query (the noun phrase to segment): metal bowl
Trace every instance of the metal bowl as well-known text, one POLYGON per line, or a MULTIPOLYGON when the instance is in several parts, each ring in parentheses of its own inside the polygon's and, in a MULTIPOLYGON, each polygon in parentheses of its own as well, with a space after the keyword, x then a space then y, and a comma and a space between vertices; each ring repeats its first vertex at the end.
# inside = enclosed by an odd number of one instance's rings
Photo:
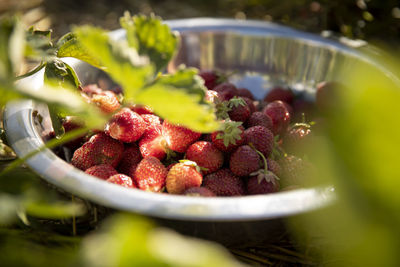
MULTIPOLYGON (((217 69, 236 72, 231 78, 235 84, 251 89, 257 98, 262 98, 271 86, 282 84, 288 85, 298 93, 310 98, 314 97, 316 83, 327 80, 336 80, 341 71, 350 71, 359 61, 374 63, 369 57, 350 47, 335 41, 270 23, 254 21, 241 21, 226 19, 216 19, 200 18, 166 21, 171 28, 180 32, 181 42, 179 51, 175 59, 167 67, 171 72, 182 63, 202 69, 217 69)), ((225 233, 238 233, 234 239, 240 241, 237 236, 241 235, 248 239, 268 238, 278 219, 319 209, 333 202, 335 196, 331 187, 300 189, 266 195, 235 197, 219 197, 207 198, 151 193, 134 189, 127 189, 90 176, 59 158, 51 150, 47 149, 26 161, 28 166, 47 181, 66 191, 105 206, 120 210, 124 210, 164 219, 163 221, 182 229, 187 233, 216 240, 225 233), (258 229, 256 235, 253 229, 258 229)), ((44 145, 42 137, 51 127, 47 107, 30 101, 8 103, 4 113, 4 124, 8 140, 18 156, 22 157, 44 145), (34 109, 38 111, 44 119, 39 126, 33 118, 34 109)), ((68 59, 68 63, 76 70, 83 84, 91 83, 106 77, 104 73, 80 61, 68 59)), ((39 89, 43 82, 43 71, 21 81, 30 85, 35 89, 39 89)), ((110 33, 113 38, 118 39, 124 38, 125 33, 122 29, 110 33)))

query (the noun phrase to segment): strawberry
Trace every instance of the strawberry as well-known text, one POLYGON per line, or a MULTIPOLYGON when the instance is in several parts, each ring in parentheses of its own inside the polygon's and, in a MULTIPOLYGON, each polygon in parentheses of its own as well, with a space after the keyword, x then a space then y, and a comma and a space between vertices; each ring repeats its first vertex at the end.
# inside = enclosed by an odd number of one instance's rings
POLYGON ((130 175, 132 167, 133 165, 135 169, 136 167, 142 159, 142 156, 138 146, 136 143, 131 143, 128 145, 126 145, 124 151, 122 155, 122 158, 117 168, 119 172, 128 175, 130 175))
POLYGON ((168 193, 175 194, 183 194, 188 188, 195 187, 199 187, 202 183, 203 177, 199 170, 199 169, 195 162, 189 161, 183 161, 172 166, 168 173, 166 180, 166 188, 168 193))
POLYGON ((133 112, 135 112, 140 115, 149 114, 153 114, 153 109, 150 107, 146 105, 145 105, 134 104, 129 107, 133 112))
POLYGON ((238 121, 245 122, 248 118, 250 115, 250 109, 247 104, 243 99, 239 97, 239 98, 235 96, 229 100, 228 108, 229 106, 230 110, 231 111, 228 111, 229 118, 234 121, 238 121))
POLYGON ((281 168, 278 162, 272 159, 268 158, 267 159, 268 170, 272 172, 279 177, 281 176, 281 168))
POLYGON ((105 128, 105 132, 112 137, 123 142, 130 143, 138 140, 143 134, 146 128, 146 124, 142 117, 137 113, 132 111, 128 108, 122 108, 118 113, 114 114, 109 122, 105 128))
POLYGON ((247 97, 242 97, 244 96, 240 97, 245 101, 250 110, 250 114, 251 114, 256 111, 256 106, 254 105, 254 101, 247 97))
POLYGON ((236 86, 228 82, 224 82, 213 88, 213 90, 219 93, 220 97, 223 101, 227 101, 237 95, 237 90, 236 86))
POLYGON ((186 152, 186 157, 188 160, 196 162, 198 166, 206 169, 201 171, 205 175, 214 172, 222 167, 224 161, 224 157, 222 152, 217 149, 211 142, 203 141, 198 141, 189 146, 186 152))
POLYGON ((247 144, 253 147, 259 151, 266 157, 268 157, 271 153, 273 149, 274 145, 274 137, 271 131, 268 129, 262 126, 254 126, 245 130, 244 133, 245 144, 247 144))
POLYGON ((334 111, 336 106, 337 106, 337 103, 340 103, 340 99, 341 91, 346 90, 347 90, 345 86, 341 83, 334 81, 330 81, 332 82, 322 82, 317 85, 316 96, 316 107, 317 105, 319 111, 323 112, 327 112, 334 111))
POLYGON ((118 99, 115 93, 107 90, 108 91, 103 91, 100 93, 93 94, 90 100, 90 102, 95 104, 96 105, 105 113, 112 113, 116 111, 116 110, 120 108, 120 104, 118 99))
POLYGON ((240 196, 245 194, 244 185, 242 179, 235 175, 228 169, 224 168, 217 171, 204 177, 203 186, 208 189, 214 193, 218 196, 240 196))
POLYGON ((242 145, 233 152, 230 158, 229 165, 230 169, 235 175, 240 176, 247 176, 251 173, 259 169, 260 167, 260 160, 259 156, 256 151, 251 148, 250 146, 246 145, 242 145))
POLYGON ((143 190, 155 192, 160 192, 165 185, 167 174, 167 170, 164 165, 160 161, 160 160, 154 157, 150 156, 142 159, 135 170, 133 175, 131 175, 138 188, 143 190))
POLYGON ((146 124, 146 128, 145 133, 154 129, 161 129, 161 118, 155 115, 151 114, 142 114, 141 116, 143 120, 144 120, 146 124))
MULTIPOLYGON (((78 117, 70 116, 66 116, 62 121, 62 126, 63 126, 66 133, 83 127, 84 126, 84 122, 80 119, 78 117)), ((63 144, 65 146, 73 150, 74 150, 83 144, 85 140, 85 135, 87 134, 83 134, 75 139, 63 144)))
POLYGON ((207 90, 205 94, 205 100, 211 103, 217 104, 218 103, 222 101, 221 97, 220 99, 220 94, 217 92, 213 90, 207 90))
POLYGON ((246 97, 250 99, 251 100, 255 100, 255 98, 253 94, 249 89, 245 88, 238 88, 237 91, 237 96, 246 97))
POLYGON ((290 115, 289 111, 283 102, 279 100, 270 103, 263 109, 263 113, 267 115, 272 119, 273 125, 272 131, 274 135, 276 135, 281 134, 285 132, 290 122, 290 115))
POLYGON ((153 156, 159 159, 159 160, 163 160, 165 158, 167 151, 167 143, 165 137, 162 135, 161 130, 161 125, 160 127, 151 129, 149 127, 138 142, 141 155, 145 158, 151 156, 153 156))
POLYGON ((266 175, 259 175, 250 177, 247 183, 247 191, 249 195, 264 194, 266 194, 275 192, 279 191, 280 186, 278 180, 276 179, 276 175, 271 172, 270 172, 266 175))
POLYGON ((241 122, 228 121, 223 122, 223 128, 221 131, 213 132, 211 135, 212 142, 220 151, 224 152, 228 152, 232 151, 244 143, 244 128, 241 122))
POLYGON ((89 168, 85 170, 85 174, 86 173, 90 175, 95 176, 101 179, 106 180, 110 177, 118 173, 115 169, 115 168, 110 165, 106 164, 102 164, 100 165, 96 165, 89 168))
POLYGON ((116 174, 105 180, 108 182, 120 185, 127 188, 137 188, 130 177, 124 174, 116 174))
POLYGON ((162 125, 162 133, 167 143, 167 145, 171 150, 182 153, 185 152, 188 146, 200 138, 201 134, 179 125, 175 125, 170 123, 165 119, 162 125))
POLYGON ((208 189, 204 187, 192 187, 186 190, 185 189, 184 195, 189 196, 211 197, 215 197, 216 196, 213 192, 208 189))
POLYGON ((219 75, 214 71, 202 71, 198 74, 204 81, 204 85, 210 90, 212 90, 219 82, 219 75))
POLYGON ((123 153, 124 147, 122 143, 110 137, 103 133, 99 133, 92 136, 90 139, 74 152, 71 162, 71 164, 80 169, 85 170, 95 165, 106 164, 116 167, 120 161, 123 153))
POLYGON ((272 102, 278 100, 283 101, 290 104, 291 103, 292 103, 294 99, 294 95, 292 91, 290 89, 286 89, 281 87, 275 87, 268 92, 264 98, 264 101, 268 102, 272 102))
POLYGON ((85 86, 84 86, 81 91, 84 94, 90 98, 95 94, 100 94, 104 91, 96 84, 90 84, 85 86))
POLYGON ((296 123, 289 128, 285 136, 284 137, 284 142, 283 142, 285 149, 289 152, 304 152, 306 149, 312 138, 313 133, 312 135, 311 125, 305 122, 301 122, 303 123, 296 123))
POLYGON ((272 131, 272 124, 273 126, 272 119, 264 113, 257 111, 253 113, 252 113, 247 121, 247 127, 249 128, 255 126, 262 126, 272 131))
POLYGON ((280 179, 281 177, 281 185, 285 187, 295 185, 300 186, 305 185, 313 175, 315 170, 313 165, 308 161, 298 157, 292 155, 288 155, 278 161, 282 169, 280 179))

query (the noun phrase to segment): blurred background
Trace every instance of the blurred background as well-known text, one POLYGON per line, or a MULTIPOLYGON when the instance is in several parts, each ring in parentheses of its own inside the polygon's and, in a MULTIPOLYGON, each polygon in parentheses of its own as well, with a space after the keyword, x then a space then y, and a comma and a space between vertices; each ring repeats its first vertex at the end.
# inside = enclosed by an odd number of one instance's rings
POLYGON ((306 0, 204 0, 200 1, 194 0, 181 1, 173 0, 89 0, 85 1, 77 0, 0 0, 0 13, 12 13, 19 12, 23 14, 27 25, 34 24, 41 29, 53 28, 54 32, 53 36, 57 37, 69 31, 71 25, 91 23, 109 29, 119 28, 118 19, 126 9, 133 14, 140 13, 147 14, 154 13, 164 19, 195 17, 221 17, 243 19, 255 19, 275 22, 311 32, 332 31, 333 33, 356 39, 360 38, 377 43, 384 43, 396 48, 396 43, 399 39, 400 21, 400 6, 397 0, 342 0, 338 1, 322 0, 318 1, 306 0))

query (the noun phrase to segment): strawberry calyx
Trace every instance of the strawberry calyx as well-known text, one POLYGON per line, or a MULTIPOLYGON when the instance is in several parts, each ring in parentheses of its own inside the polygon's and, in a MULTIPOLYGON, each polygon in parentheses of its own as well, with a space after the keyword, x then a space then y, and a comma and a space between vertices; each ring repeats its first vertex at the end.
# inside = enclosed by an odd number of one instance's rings
POLYGON ((264 153, 262 153, 256 149, 252 143, 250 143, 249 146, 262 158, 264 165, 264 169, 260 169, 252 173, 250 173, 250 176, 257 176, 258 182, 260 184, 264 178, 267 182, 270 182, 275 183, 276 180, 279 180, 279 177, 278 177, 272 172, 268 170, 268 167, 267 160, 263 154, 264 153))
POLYGON ((239 105, 243 106, 247 105, 246 104, 245 100, 241 97, 234 96, 234 97, 229 100, 228 102, 228 106, 231 110, 234 107, 238 107, 239 105))
POLYGON ((227 120, 223 123, 222 128, 222 132, 217 134, 216 139, 223 139, 223 144, 224 142, 225 147, 228 147, 230 143, 231 144, 236 145, 236 141, 241 139, 242 130, 238 127, 242 125, 242 122, 238 122, 229 120, 227 120))
POLYGON ((231 109, 229 106, 229 102, 227 101, 221 101, 223 102, 218 102, 215 104, 216 114, 216 118, 224 120, 229 119, 229 114, 228 114, 231 109))
POLYGON ((190 160, 184 159, 183 160, 179 160, 179 163, 181 163, 185 165, 186 166, 190 166, 195 168, 197 172, 205 171, 209 170, 207 168, 201 167, 195 162, 190 160))

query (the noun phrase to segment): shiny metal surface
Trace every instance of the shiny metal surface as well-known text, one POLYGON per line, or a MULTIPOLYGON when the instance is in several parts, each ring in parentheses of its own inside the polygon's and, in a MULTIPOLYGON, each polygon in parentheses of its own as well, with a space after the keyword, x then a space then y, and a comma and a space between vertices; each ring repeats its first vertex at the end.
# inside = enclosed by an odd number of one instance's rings
MULTIPOLYGON (((170 26, 181 33, 181 44, 178 55, 169 65, 168 69, 172 71, 180 64, 206 69, 217 69, 236 72, 231 79, 239 86, 249 87, 260 99, 272 85, 287 84, 300 93, 312 99, 316 83, 326 80, 336 80, 340 72, 352 69, 361 61, 373 63, 369 58, 356 50, 337 42, 270 23, 251 21, 240 21, 220 19, 188 19, 182 20, 166 21, 170 26)), ((27 164, 47 181, 67 191, 105 206, 144 214, 159 218, 189 221, 262 221, 294 215, 318 209, 332 203, 335 197, 332 188, 317 188, 301 189, 266 195, 223 198, 204 198, 150 193, 134 189, 128 189, 94 178, 75 168, 59 158, 51 150, 47 150, 29 159, 27 164)), ((4 123, 8 139, 18 156, 23 156, 43 145, 42 135, 49 128, 49 124, 36 126, 31 115, 36 108, 46 118, 46 108, 38 105, 31 101, 8 103, 4 116, 4 123)), ((100 77, 106 77, 101 72, 79 61, 67 59, 70 64, 77 70, 79 77, 84 84, 96 81, 100 77)), ((42 85, 43 71, 22 81, 37 89, 42 85)), ((112 38, 124 38, 124 31, 118 30, 111 33, 112 38)))

